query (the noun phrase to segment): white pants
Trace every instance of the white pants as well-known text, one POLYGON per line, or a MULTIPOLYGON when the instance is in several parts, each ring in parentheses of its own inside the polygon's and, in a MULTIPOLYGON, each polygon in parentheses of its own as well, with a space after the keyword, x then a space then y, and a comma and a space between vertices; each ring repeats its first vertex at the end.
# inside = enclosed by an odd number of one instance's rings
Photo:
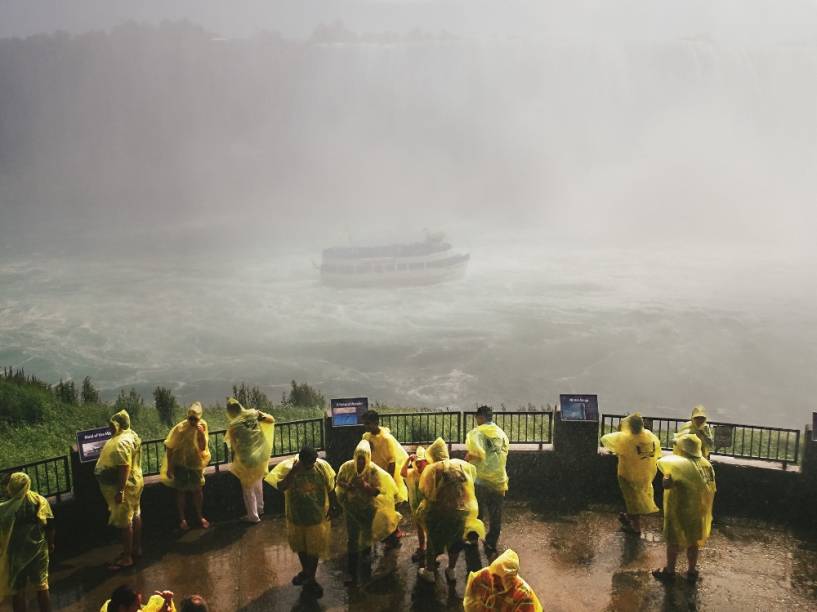
POLYGON ((258 481, 249 487, 242 487, 243 498, 247 515, 250 520, 255 521, 259 520, 264 511, 263 484, 263 480, 259 479, 258 481))

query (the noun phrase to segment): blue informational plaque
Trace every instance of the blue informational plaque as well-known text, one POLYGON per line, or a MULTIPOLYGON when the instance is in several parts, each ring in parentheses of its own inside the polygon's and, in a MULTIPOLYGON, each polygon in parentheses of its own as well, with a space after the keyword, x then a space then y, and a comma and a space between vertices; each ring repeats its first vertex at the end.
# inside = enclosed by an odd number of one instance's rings
POLYGON ((579 394, 562 394, 560 397, 561 421, 584 421, 599 422, 598 400, 597 395, 579 394))
POLYGON ((80 462, 85 463, 95 461, 98 459, 102 448, 107 440, 113 436, 113 429, 110 427, 103 427, 99 428, 77 432, 77 446, 80 462))
POLYGON ((342 398, 330 400, 332 425, 334 427, 355 426, 359 424, 361 416, 368 410, 368 398, 363 397, 357 398, 342 398))

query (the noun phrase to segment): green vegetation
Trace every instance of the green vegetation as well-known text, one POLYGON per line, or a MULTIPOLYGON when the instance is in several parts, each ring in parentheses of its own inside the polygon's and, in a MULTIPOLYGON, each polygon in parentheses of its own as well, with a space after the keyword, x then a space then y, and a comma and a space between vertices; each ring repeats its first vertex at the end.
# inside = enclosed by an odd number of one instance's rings
MULTIPOLYGON (((113 403, 102 402, 92 380, 86 377, 78 391, 73 381, 62 381, 52 386, 20 370, 3 369, 0 375, 0 468, 27 463, 66 454, 74 443, 76 431, 105 426, 112 414, 124 408, 131 415, 133 427, 145 441, 164 439, 169 429, 181 416, 181 410, 171 390, 160 386, 153 391, 155 410, 145 404, 144 398, 134 389, 122 390, 113 403)), ((322 402, 311 406, 289 401, 277 406, 259 389, 242 383, 232 389, 233 393, 247 408, 256 408, 272 413, 279 422, 314 418, 323 415, 322 402)), ((211 432, 226 429, 227 418, 223 403, 204 407, 204 417, 207 421, 211 432)), ((299 402, 303 397, 324 399, 320 393, 305 383, 297 386, 302 395, 295 394, 299 402)))

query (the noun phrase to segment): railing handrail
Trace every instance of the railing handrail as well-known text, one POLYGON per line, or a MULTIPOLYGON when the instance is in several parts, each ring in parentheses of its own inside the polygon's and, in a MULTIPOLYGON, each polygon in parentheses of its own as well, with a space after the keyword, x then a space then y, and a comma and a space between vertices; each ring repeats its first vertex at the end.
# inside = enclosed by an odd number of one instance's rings
MULTIPOLYGON (((740 423, 732 423, 720 421, 711 421, 707 418, 707 424, 712 425, 729 426, 734 427, 763 429, 767 430, 794 433, 800 433, 799 429, 785 428, 774 426, 760 425, 740 423)), ((646 415, 642 415, 643 419, 659 420, 683 422, 688 422, 692 418, 686 418, 646 415)), ((626 418, 629 414, 620 414, 604 413, 602 417, 619 418, 626 418)))
MULTIPOLYGON (((737 433, 730 445, 712 448, 711 454, 736 458, 781 463, 784 470, 789 463, 798 464, 800 447, 800 430, 773 426, 733 423, 718 421, 707 421, 708 424, 714 427, 725 427, 745 432, 741 437, 741 447, 744 448, 746 430, 757 431, 761 437, 759 443, 760 452, 752 454, 751 450, 754 446, 753 438, 750 438, 750 450, 749 454, 742 451, 722 452, 718 449, 730 448, 735 449, 737 438, 737 433), (763 456, 763 440, 762 436, 764 432, 778 434, 774 456, 771 456, 772 439, 768 437, 766 442, 767 456, 763 456), (785 444, 782 458, 780 450, 780 434, 785 434, 785 444), (790 446, 790 437, 793 433, 794 437, 794 444, 790 446), (793 453, 793 458, 789 458, 789 452, 793 453)), ((619 423, 628 415, 606 413, 601 416, 600 425, 600 437, 605 433, 604 429, 607 422, 612 426, 614 420, 618 419, 619 423)), ((660 421, 677 424, 690 422, 688 418, 642 415, 643 419, 653 422, 660 421)), ((665 446, 662 439, 662 449, 671 450, 671 446, 665 446)), ((658 431, 663 435, 664 431, 658 431)))

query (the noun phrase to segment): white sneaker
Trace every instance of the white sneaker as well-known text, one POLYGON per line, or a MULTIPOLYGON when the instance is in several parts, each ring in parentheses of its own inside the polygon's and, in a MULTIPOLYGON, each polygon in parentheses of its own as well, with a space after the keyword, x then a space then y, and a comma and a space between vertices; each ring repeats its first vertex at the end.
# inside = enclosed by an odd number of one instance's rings
POLYGON ((253 518, 245 515, 239 519, 243 522, 252 524, 256 524, 261 522, 261 518, 253 518))
POLYGON ((436 582, 436 573, 433 571, 420 567, 422 568, 418 568, 418 577, 426 581, 427 582, 432 584, 436 582))
POLYGON ((455 583, 456 582, 456 578, 455 571, 453 568, 446 568, 445 571, 445 575, 447 582, 451 583, 455 583))

